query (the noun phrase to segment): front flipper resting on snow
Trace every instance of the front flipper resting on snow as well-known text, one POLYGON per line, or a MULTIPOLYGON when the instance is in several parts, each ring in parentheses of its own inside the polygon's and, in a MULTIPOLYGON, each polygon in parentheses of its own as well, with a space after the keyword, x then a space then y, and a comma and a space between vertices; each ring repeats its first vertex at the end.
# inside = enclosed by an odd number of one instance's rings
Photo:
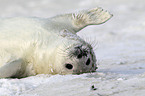
POLYGON ((18 59, 16 60, 15 60, 4 65, 5 66, 0 67, 0 78, 4 78, 15 77, 19 77, 22 73, 23 75, 24 70, 23 65, 24 67, 23 63, 24 64, 22 59, 18 59))
MULTIPOLYGON (((64 30, 65 29, 66 29, 74 31, 76 33, 85 27, 89 25, 98 25, 104 23, 110 19, 113 15, 111 14, 107 11, 100 8, 95 8, 93 9, 87 10, 83 10, 77 13, 72 13, 68 14, 60 15, 50 18, 51 20, 56 21, 57 21, 59 25, 65 26, 64 30)), ((63 30, 62 28, 61 30, 63 30)))

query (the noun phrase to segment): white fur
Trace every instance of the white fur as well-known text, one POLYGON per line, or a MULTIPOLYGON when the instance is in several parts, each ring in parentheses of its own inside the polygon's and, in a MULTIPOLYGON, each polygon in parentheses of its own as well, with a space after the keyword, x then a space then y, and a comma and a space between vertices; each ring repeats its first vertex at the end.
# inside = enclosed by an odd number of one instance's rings
MULTIPOLYGON (((79 13, 81 14, 74 15, 70 14, 70 15, 67 14, 63 16, 63 15, 48 19, 42 18, 37 18, 33 17, 31 18, 23 17, 19 17, 0 19, 0 66, 3 66, 8 63, 18 59, 22 59, 24 62, 23 68, 25 68, 25 70, 22 76, 19 77, 21 77, 30 76, 28 75, 45 74, 58 74, 56 73, 62 74, 73 73, 74 71, 65 69, 63 64, 68 62, 69 64, 70 62, 74 64, 75 71, 79 72, 85 69, 80 68, 84 68, 84 65, 78 65, 78 63, 82 62, 86 62, 87 58, 85 57, 84 59, 80 60, 73 58, 72 59, 68 58, 68 51, 73 50, 74 46, 81 45, 87 49, 87 48, 91 48, 90 45, 83 40, 78 36, 75 33, 84 27, 91 24, 89 17, 90 13, 79 13), (82 19, 88 22, 86 24, 79 21, 83 20, 82 19), (67 17, 64 19, 59 17, 67 17), (64 21, 67 19, 68 17, 68 21, 64 21), (79 24, 81 26, 76 26, 79 24)), ((94 56, 89 55, 90 59, 95 61, 95 57, 94 53, 92 53, 94 56)), ((88 66, 88 70, 85 66, 86 69, 84 70, 90 71, 95 70, 90 68, 93 66, 88 66)), ((110 13, 107 13, 108 18, 104 20, 101 21, 104 22, 108 20, 108 19, 112 17, 108 15, 110 13)), ((93 17, 94 15, 95 14, 93 10, 93 17)), ((102 22, 99 21, 97 24, 102 22)), ((105 12, 107 11, 102 11, 105 12)))

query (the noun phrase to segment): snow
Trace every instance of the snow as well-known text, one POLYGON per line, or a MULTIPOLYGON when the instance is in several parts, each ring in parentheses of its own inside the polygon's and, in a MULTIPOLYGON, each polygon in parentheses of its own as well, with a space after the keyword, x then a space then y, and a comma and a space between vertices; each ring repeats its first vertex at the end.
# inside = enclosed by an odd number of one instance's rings
POLYGON ((113 18, 104 24, 100 25, 90 26, 80 31, 78 35, 86 40, 95 41, 97 45, 95 51, 96 57, 98 61, 98 65, 99 69, 94 73, 87 73, 79 75, 43 75, 43 74, 20 79, 0 79, 0 96, 144 96, 145 92, 145 84, 144 86, 145 78, 145 43, 144 45, 145 39, 145 11, 144 13, 145 5, 145 0, 58 0, 12 0, 14 1, 6 0, 0 0, 0 17, 23 16, 50 17, 62 13, 74 12, 81 9, 95 8, 93 7, 99 6, 113 13, 113 18), (90 87, 94 86, 97 90, 94 90, 90 87))

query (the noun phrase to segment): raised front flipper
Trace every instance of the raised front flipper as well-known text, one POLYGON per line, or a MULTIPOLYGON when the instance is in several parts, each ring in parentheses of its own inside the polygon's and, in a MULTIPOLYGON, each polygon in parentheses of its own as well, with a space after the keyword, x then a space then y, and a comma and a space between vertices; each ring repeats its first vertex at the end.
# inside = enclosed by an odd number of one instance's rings
POLYGON ((21 73, 22 75, 24 71, 24 63, 22 59, 19 59, 15 60, 6 64, 0 68, 0 78, 14 77, 20 77, 21 73))
POLYGON ((96 8, 88 10, 83 10, 77 13, 66 14, 57 16, 50 18, 51 20, 56 21, 57 21, 57 25, 61 26, 61 25, 63 26, 58 28, 61 28, 60 30, 62 30, 63 27, 65 29, 71 30, 69 31, 74 31, 75 33, 79 31, 85 27, 89 25, 96 25, 104 23, 110 19, 113 15, 111 14, 107 11, 100 8, 96 8))

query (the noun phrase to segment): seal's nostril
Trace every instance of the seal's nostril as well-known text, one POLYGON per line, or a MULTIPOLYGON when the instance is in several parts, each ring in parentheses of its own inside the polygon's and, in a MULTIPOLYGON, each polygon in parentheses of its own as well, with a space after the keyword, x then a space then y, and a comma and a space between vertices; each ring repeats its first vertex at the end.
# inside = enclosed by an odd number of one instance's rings
POLYGON ((90 63, 90 58, 89 58, 86 63, 86 65, 89 65, 90 63))
POLYGON ((76 57, 79 59, 82 58, 82 54, 80 54, 76 57))
POLYGON ((74 66, 70 64, 66 64, 65 67, 68 69, 72 69, 73 67, 74 66))

